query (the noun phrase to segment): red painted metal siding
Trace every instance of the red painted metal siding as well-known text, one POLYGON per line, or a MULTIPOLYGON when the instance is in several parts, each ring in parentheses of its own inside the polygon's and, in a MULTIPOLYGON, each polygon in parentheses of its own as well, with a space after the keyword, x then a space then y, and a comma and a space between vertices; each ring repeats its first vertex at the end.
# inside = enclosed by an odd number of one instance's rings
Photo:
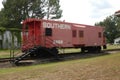
POLYGON ((50 45, 46 45, 46 47, 55 47, 53 46, 62 47, 72 47, 72 28, 71 24, 68 24, 63 22, 49 21, 43 20, 42 22, 42 26, 43 30, 42 28, 43 31, 41 32, 45 33, 45 28, 51 28, 52 30, 52 36, 47 37, 49 36, 45 36, 46 44, 48 40, 49 43, 48 39, 51 39, 51 43, 50 41, 51 45, 49 44, 50 45))
POLYGON ((73 24, 73 30, 76 30, 76 37, 72 37, 72 42, 74 46, 84 46, 85 45, 84 38, 85 35, 84 34, 86 26, 80 25, 76 24, 78 25, 74 24, 76 25, 73 24), (82 32, 83 36, 81 37, 79 36, 82 35, 78 32, 82 31, 83 33, 82 32))
POLYGON ((101 46, 103 43, 102 44, 103 40, 103 29, 100 27, 87 27, 85 30, 85 35, 86 35, 84 39, 85 39, 85 45, 88 46, 101 46), (99 33, 101 33, 101 37, 99 37, 99 33))
MULTIPOLYGON (((28 27, 28 36, 24 34, 23 37, 23 42, 24 44, 27 40, 28 43, 23 45, 22 47, 25 48, 30 48, 36 46, 40 46, 52 48, 50 47, 74 47, 91 46, 100 46, 105 45, 105 37, 103 37, 103 29, 102 27, 88 26, 90 25, 77 24, 64 22, 56 21, 44 20, 32 19, 28 19, 23 22, 24 26, 26 24, 28 27), (45 34, 47 33, 45 33, 47 29, 45 28, 49 28, 48 31, 47 35, 45 34), (73 33, 74 31, 74 35, 73 33)), ((25 33, 25 31, 23 28, 23 32, 25 33)))

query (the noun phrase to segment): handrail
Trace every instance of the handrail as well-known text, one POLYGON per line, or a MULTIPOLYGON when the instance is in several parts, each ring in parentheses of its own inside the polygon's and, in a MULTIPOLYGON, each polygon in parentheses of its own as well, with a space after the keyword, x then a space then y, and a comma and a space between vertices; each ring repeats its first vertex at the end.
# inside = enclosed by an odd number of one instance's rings
POLYGON ((52 37, 42 35, 44 36, 42 36, 44 40, 44 46, 42 47, 48 47, 48 45, 51 49, 52 47, 55 48, 53 47, 57 48, 61 48, 63 50, 59 50, 59 53, 64 53, 64 49, 63 49, 62 45, 56 42, 55 43, 53 39, 52 38, 52 37))
MULTIPOLYGON (((33 37, 30 38, 27 38, 27 40, 25 40, 25 42, 19 46, 18 47, 14 45, 11 46, 10 53, 10 59, 11 61, 15 59, 15 55, 16 57, 20 52, 23 53, 17 49, 20 49, 21 51, 22 47, 21 46, 29 47, 30 48, 31 45, 31 48, 36 47, 35 40, 34 42, 35 38, 33 37), (28 41, 28 39, 29 39, 29 40, 28 41), (17 51, 16 52, 16 50, 17 50, 17 51)), ((47 47, 45 46, 50 45, 50 47, 53 47, 62 48, 62 45, 59 44, 55 42, 53 44, 53 39, 51 37, 47 37, 43 35, 39 38, 41 38, 40 41, 42 38, 43 37, 45 45, 44 43, 44 47, 47 47)), ((30 49, 28 49, 28 50, 29 50, 30 49)))
MULTIPOLYGON (((19 53, 23 53, 21 51, 22 48, 21 45, 25 45, 29 46, 27 45, 30 44, 32 42, 33 44, 34 41, 33 40, 35 39, 31 38, 29 39, 31 40, 25 40, 28 41, 23 44, 21 44, 21 43, 20 41, 20 46, 15 46, 14 43, 16 41, 12 42, 12 45, 10 49, 10 62, 13 62, 11 61, 15 59, 15 55, 16 57, 19 53)), ((35 44, 35 43, 34 42, 34 44, 35 44)))
POLYGON ((10 49, 10 62, 12 62, 17 54, 21 52, 18 52, 18 51, 21 47, 21 45, 19 46, 15 46, 13 43, 10 49), (15 50, 17 50, 17 51, 15 54, 15 50))
MULTIPOLYGON (((48 36, 45 42, 48 42, 49 46, 50 44, 52 48, 53 46, 58 48, 62 48, 62 45, 61 45, 57 43, 55 41, 53 45, 53 40, 49 37, 48 36)), ((61 51, 60 49, 59 51, 60 53, 64 53, 64 49, 61 51)))
POLYGON ((49 45, 50 43, 51 47, 53 46, 60 47, 58 48, 63 47, 61 45, 55 42, 53 44, 53 40, 49 37, 46 38, 46 43, 47 41, 49 45))

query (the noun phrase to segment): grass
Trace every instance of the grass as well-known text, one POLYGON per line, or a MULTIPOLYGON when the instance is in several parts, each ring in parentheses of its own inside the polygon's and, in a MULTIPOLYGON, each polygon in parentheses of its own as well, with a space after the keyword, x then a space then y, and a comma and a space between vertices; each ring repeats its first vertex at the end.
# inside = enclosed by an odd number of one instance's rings
MULTIPOLYGON (((9 58, 10 56, 10 50, 0 50, 0 58, 9 58)), ((19 50, 15 50, 15 53, 22 52, 19 50)))
POLYGON ((5 58, 9 57, 10 53, 10 50, 0 50, 0 58, 5 58))
POLYGON ((101 56, 94 57, 90 58, 81 59, 68 61, 53 63, 43 64, 30 66, 22 67, 8 68, 4 68, 0 70, 0 80, 120 80, 120 53, 115 53, 117 54, 112 54, 101 56))
POLYGON ((107 49, 118 49, 119 48, 120 50, 120 45, 114 45, 108 44, 107 47, 107 49))
POLYGON ((81 51, 80 48, 69 48, 65 49, 59 49, 61 53, 62 52, 63 54, 63 52, 66 53, 79 52, 81 51))
MULTIPOLYGON (((10 57, 10 50, 0 50, 0 58, 6 58, 10 57)), ((67 53, 78 52, 82 51, 78 48, 69 48, 71 49, 67 48, 69 49, 63 49, 65 50, 61 49, 60 52, 61 52, 64 53, 62 52, 67 53)), ((110 49, 115 49, 120 48, 120 45, 112 45, 108 44, 107 47, 108 51, 110 49)))

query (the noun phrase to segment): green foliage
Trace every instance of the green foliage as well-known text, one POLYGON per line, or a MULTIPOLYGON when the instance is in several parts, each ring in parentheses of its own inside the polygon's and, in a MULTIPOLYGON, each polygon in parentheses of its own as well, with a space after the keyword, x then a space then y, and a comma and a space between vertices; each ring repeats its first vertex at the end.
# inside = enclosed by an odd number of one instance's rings
POLYGON ((56 19, 61 18, 62 14, 61 16, 62 12, 62 10, 60 10, 59 0, 46 0, 47 5, 46 6, 47 10, 45 11, 47 11, 46 16, 47 14, 47 19, 51 19, 49 18, 53 19, 56 19), (50 16, 51 14, 51 18, 50 16))
POLYGON ((2 32, 6 30, 6 28, 2 27, 0 27, 0 31, 2 31, 2 32))
POLYGON ((14 32, 12 31, 17 32, 21 32, 21 29, 14 28, 10 28, 0 27, 0 31, 6 31, 6 30, 10 31, 14 32))
POLYGON ((3 7, 4 7, 0 12, 0 25, 8 28, 21 28, 21 24, 20 24, 22 20, 25 20, 27 18, 40 18, 40 19, 45 18, 46 15, 49 20, 50 18, 50 15, 54 16, 52 17, 51 18, 52 19, 56 19, 57 17, 57 19, 61 17, 62 11, 63 10, 60 10, 59 0, 3 0, 3 7))
POLYGON ((113 43, 115 38, 116 38, 120 37, 120 18, 114 16, 110 16, 108 17, 102 21, 95 24, 96 25, 103 26, 105 29, 105 36, 107 37, 107 41, 110 43, 113 43))

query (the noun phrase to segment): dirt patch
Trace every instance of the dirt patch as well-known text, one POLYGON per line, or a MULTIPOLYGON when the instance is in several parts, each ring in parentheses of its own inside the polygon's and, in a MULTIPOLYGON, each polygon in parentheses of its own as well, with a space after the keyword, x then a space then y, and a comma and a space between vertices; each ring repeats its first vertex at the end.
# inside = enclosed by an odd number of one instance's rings
POLYGON ((0 63, 0 68, 10 68, 14 66, 9 62, 3 62, 5 63, 0 63))

